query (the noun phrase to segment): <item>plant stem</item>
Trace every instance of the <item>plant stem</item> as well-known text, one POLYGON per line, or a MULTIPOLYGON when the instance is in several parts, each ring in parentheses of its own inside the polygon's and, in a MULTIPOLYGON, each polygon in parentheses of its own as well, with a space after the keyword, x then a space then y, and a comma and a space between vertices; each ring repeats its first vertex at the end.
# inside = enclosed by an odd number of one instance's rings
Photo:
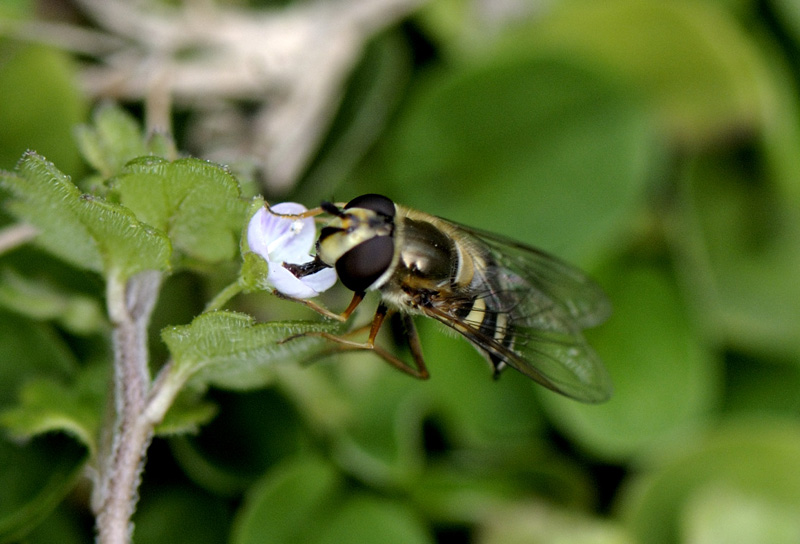
POLYGON ((237 280, 227 286, 223 289, 208 303, 203 311, 208 312, 218 310, 226 303, 235 296, 240 293, 243 289, 241 282, 237 280))
POLYGON ((162 280, 160 272, 146 271, 126 281, 120 274, 110 273, 107 286, 107 307, 113 325, 114 369, 114 404, 115 414, 109 447, 99 461, 99 474, 94 501, 97 520, 98 542, 102 544, 125 544, 130 542, 132 531, 131 519, 138 496, 138 488, 147 448, 152 438, 155 423, 144 415, 150 388, 150 379, 148 365, 147 328, 162 280))

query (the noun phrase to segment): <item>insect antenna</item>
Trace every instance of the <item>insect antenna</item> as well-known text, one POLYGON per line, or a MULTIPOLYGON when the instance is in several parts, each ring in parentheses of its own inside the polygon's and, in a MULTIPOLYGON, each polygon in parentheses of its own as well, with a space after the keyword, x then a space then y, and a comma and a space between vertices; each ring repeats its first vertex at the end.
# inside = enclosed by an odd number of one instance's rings
POLYGON ((340 218, 345 216, 344 212, 337 206, 331 202, 325 201, 320 202, 320 208, 325 212, 329 214, 340 218))

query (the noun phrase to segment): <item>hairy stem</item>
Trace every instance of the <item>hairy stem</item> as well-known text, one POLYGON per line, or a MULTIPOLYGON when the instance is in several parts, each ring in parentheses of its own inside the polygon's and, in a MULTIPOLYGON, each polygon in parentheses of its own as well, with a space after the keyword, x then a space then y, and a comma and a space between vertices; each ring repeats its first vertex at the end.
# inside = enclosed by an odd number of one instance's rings
POLYGON ((94 505, 97 518, 98 542, 102 544, 124 544, 130 542, 132 531, 131 519, 138 496, 138 488, 147 448, 152 438, 155 422, 144 415, 150 390, 150 379, 148 367, 147 328, 161 282, 161 273, 148 271, 141 273, 126 281, 118 274, 110 273, 107 288, 107 307, 113 325, 114 369, 114 418, 109 418, 112 427, 105 451, 100 452, 98 483, 95 490, 94 505))

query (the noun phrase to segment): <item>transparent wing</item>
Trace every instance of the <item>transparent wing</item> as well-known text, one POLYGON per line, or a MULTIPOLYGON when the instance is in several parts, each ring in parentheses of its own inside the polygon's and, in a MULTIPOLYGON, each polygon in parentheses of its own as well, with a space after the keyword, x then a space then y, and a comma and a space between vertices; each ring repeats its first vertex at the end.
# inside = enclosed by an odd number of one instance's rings
POLYGON ((465 296, 465 300, 473 299, 468 316, 464 317, 458 303, 442 302, 428 309, 427 314, 461 333, 485 354, 499 371, 505 363, 554 391, 585 402, 601 402, 610 396, 612 387, 610 379, 600 359, 581 334, 581 330, 601 323, 610 315, 611 307, 608 299, 597 284, 576 268, 544 252, 492 234, 451 223, 487 261, 487 265, 465 296))
MULTIPOLYGON (((544 251, 528 246, 493 233, 478 230, 450 222, 457 228, 486 248, 497 265, 523 280, 539 293, 563 309, 579 329, 591 328, 604 322, 611 315, 611 304, 600 286, 577 268, 544 251)), ((520 289, 528 289, 528 286, 520 286, 520 289)))

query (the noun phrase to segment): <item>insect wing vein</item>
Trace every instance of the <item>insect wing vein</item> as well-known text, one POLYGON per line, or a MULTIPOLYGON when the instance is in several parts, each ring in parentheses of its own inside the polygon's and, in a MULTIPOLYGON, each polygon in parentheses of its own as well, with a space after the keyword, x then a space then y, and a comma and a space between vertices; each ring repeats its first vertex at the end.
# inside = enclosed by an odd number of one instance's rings
MULTIPOLYGON (((578 328, 585 329, 599 325, 609 317, 611 312, 611 305, 602 289, 590 278, 577 268, 546 252, 493 233, 476 229, 446 220, 441 220, 449 223, 463 235, 471 238, 474 245, 485 248, 500 270, 517 280, 516 285, 519 290, 530 290, 531 285, 540 293, 563 308, 578 328)), ((513 289, 516 283, 512 281, 507 284, 513 289)))
POLYGON ((499 236, 451 223, 463 235, 469 237, 473 249, 485 252, 487 267, 476 272, 480 276, 461 302, 469 307, 468 316, 452 300, 427 309, 425 313, 457 331, 488 355, 505 363, 550 389, 585 402, 601 402, 611 395, 611 381, 600 359, 581 334, 581 330, 602 323, 610 313, 610 304, 599 286, 579 270, 549 254, 499 236))

